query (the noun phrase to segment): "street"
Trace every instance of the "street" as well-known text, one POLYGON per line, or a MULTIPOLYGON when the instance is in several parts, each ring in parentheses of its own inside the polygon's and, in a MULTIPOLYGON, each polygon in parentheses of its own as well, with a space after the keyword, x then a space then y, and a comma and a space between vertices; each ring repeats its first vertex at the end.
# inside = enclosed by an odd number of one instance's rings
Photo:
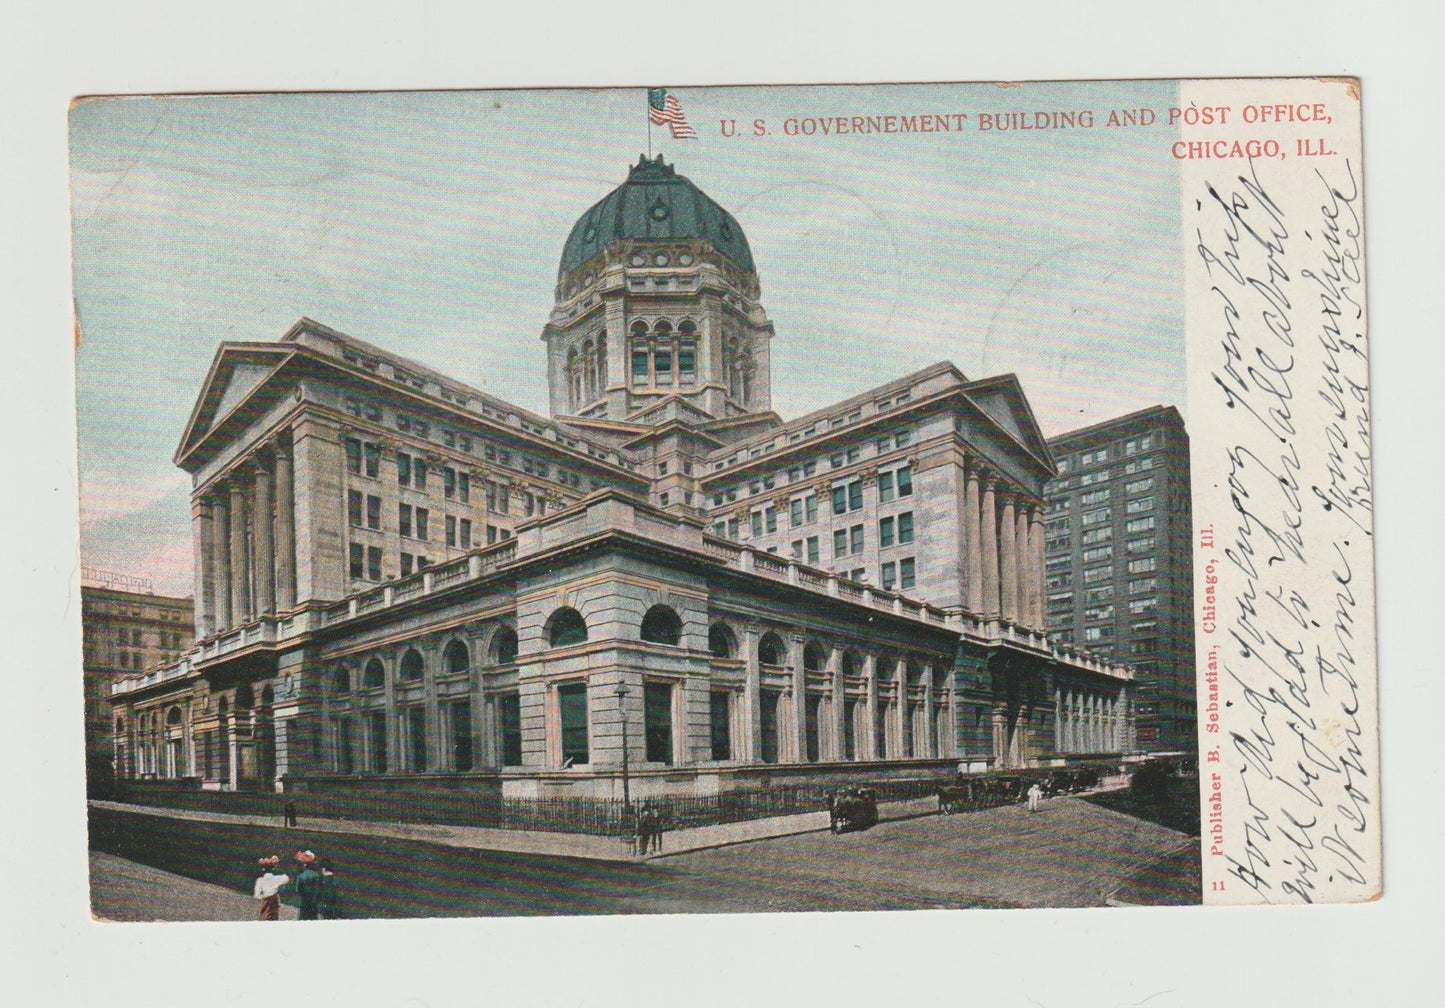
MULTIPOLYGON (((1197 903, 1196 842, 1178 832, 1074 798, 1049 800, 1037 815, 1015 805, 966 814, 883 822, 869 830, 842 834, 810 833, 667 857, 637 864, 462 849, 411 840, 315 833, 305 830, 192 822, 100 809, 91 811, 91 849, 248 894, 257 857, 309 848, 332 860, 341 882, 340 906, 350 918, 863 910, 988 907, 1099 906, 1124 889, 1126 902, 1197 903)), ((98 902, 107 877, 94 878, 98 902)))

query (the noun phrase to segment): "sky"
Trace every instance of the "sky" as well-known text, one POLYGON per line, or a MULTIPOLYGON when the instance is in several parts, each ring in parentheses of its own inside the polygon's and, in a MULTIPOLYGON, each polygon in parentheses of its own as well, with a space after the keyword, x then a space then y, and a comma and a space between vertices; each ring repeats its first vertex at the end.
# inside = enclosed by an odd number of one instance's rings
MULTIPOLYGON (((275 341, 303 314, 540 413, 548 412, 541 331, 550 310, 561 247, 575 220, 619 183, 649 143, 642 89, 133 97, 79 102, 71 112, 71 189, 82 548, 86 566, 147 579, 162 593, 191 594, 190 480, 171 460, 208 367, 223 340, 275 341)), ((972 378, 1016 372, 1046 437, 1162 402, 1185 411, 1178 178, 1162 110, 1175 103, 1172 81, 1118 83, 681 89, 676 93, 699 138, 675 141, 654 126, 651 146, 735 216, 748 236, 776 335, 772 344, 773 406, 786 420, 944 359, 972 378), (790 118, 966 113, 958 132, 788 136, 790 118), (980 115, 1093 110, 1096 127, 1005 132, 979 130, 980 115), (1153 127, 1103 127, 1110 109, 1159 109, 1153 127), (722 136, 720 120, 737 120, 737 136, 722 136)))

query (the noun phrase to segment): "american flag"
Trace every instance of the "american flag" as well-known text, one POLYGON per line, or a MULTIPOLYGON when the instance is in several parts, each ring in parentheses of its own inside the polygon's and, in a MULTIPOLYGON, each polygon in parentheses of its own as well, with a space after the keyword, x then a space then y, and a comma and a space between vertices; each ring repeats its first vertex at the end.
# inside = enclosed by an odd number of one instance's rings
POLYGON ((662 88, 652 88, 648 90, 649 120, 654 124, 668 126, 674 139, 688 138, 697 139, 696 131, 690 125, 677 99, 662 88))

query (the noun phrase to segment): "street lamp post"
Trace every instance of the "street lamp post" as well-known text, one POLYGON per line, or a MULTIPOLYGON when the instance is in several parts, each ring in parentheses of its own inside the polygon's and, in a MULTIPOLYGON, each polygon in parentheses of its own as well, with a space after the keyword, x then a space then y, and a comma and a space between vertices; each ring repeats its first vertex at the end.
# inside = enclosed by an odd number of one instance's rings
POLYGON ((622 784, 625 809, 630 809, 628 738, 627 731, 627 717, 625 703, 629 690, 625 683, 619 683, 616 688, 615 693, 618 699, 621 728, 622 760, 622 784))

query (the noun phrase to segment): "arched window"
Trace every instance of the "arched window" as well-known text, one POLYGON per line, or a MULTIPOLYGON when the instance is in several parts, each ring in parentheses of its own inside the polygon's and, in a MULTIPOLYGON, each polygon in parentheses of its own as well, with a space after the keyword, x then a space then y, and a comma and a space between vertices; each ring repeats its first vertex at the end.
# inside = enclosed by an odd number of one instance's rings
POLYGON ((878 656, 875 660, 876 677, 880 681, 885 681, 895 679, 898 671, 898 663, 896 657, 885 653, 878 656))
POLYGON ((249 710, 254 704, 254 695, 252 689, 249 684, 243 683, 237 688, 235 699, 235 706, 238 711, 242 711, 249 710))
POLYGON ((493 634, 490 644, 490 663, 495 665, 515 663, 518 647, 518 638, 515 630, 507 626, 500 626, 493 634))
POLYGON ((582 401, 579 364, 577 352, 575 348, 568 351, 565 368, 565 372, 568 386, 568 391, 571 408, 576 409, 582 401))
POLYGON ((339 666, 333 671, 332 678, 332 689, 335 694, 339 696, 344 696, 350 693, 350 674, 348 669, 344 666, 339 666))
POLYGON ((653 331, 653 380, 656 385, 672 385, 674 381, 674 351, 672 339, 672 326, 666 320, 656 322, 653 331))
POLYGON ((123 718, 116 718, 114 732, 118 736, 124 734, 125 730, 125 722, 123 718))
POLYGON ((466 646, 461 640, 451 640, 444 650, 444 666, 449 674, 464 673, 470 668, 470 655, 466 646))
POLYGON ((650 357, 647 330, 646 324, 638 320, 631 328, 631 344, 630 348, 632 381, 634 385, 647 385, 650 371, 650 357))
POLYGON ((906 669, 907 681, 911 684, 922 683, 923 670, 920 664, 914 659, 909 659, 906 663, 906 669))
POLYGON ((842 657, 842 675, 849 677, 854 677, 862 674, 862 662, 856 652, 846 651, 842 657))
POLYGON ((687 385, 693 384, 696 379, 696 325, 690 320, 683 320, 678 328, 677 371, 680 384, 687 385))
POLYGON ((803 658, 804 668, 808 671, 823 671, 827 661, 827 651, 820 645, 815 642, 810 642, 804 647, 803 658))
POLYGON ((381 688, 384 684, 385 675, 383 664, 379 659, 373 658, 365 666, 362 685, 366 689, 381 688))
POLYGON ((595 360, 595 375, 593 381, 593 389, 589 398, 595 399, 601 396, 605 390, 607 382, 607 331, 604 329, 599 332, 595 360))
POLYGON ((758 659, 761 664, 768 665, 783 665, 786 660, 786 649, 781 639, 776 633, 768 632, 760 640, 758 646, 758 659))
POLYGON ((182 725, 182 715, 179 707, 171 707, 167 713, 166 718, 166 725, 169 727, 176 727, 182 725))
POLYGON ((681 619, 673 609, 664 605, 654 605, 645 613, 641 626, 641 638, 645 641, 675 646, 679 643, 681 631, 681 619))
POLYGON ((416 649, 408 649, 403 655, 400 665, 400 676, 403 681, 415 681, 423 678, 424 666, 422 657, 416 649))
POLYGON ((550 646, 556 647, 580 643, 587 640, 588 632, 585 621, 578 611, 569 607, 561 607, 554 612, 547 622, 547 637, 550 646))
POLYGON ((736 637, 727 625, 720 623, 713 623, 709 629, 709 648, 712 655, 717 658, 730 659, 736 654, 737 644, 736 637))

